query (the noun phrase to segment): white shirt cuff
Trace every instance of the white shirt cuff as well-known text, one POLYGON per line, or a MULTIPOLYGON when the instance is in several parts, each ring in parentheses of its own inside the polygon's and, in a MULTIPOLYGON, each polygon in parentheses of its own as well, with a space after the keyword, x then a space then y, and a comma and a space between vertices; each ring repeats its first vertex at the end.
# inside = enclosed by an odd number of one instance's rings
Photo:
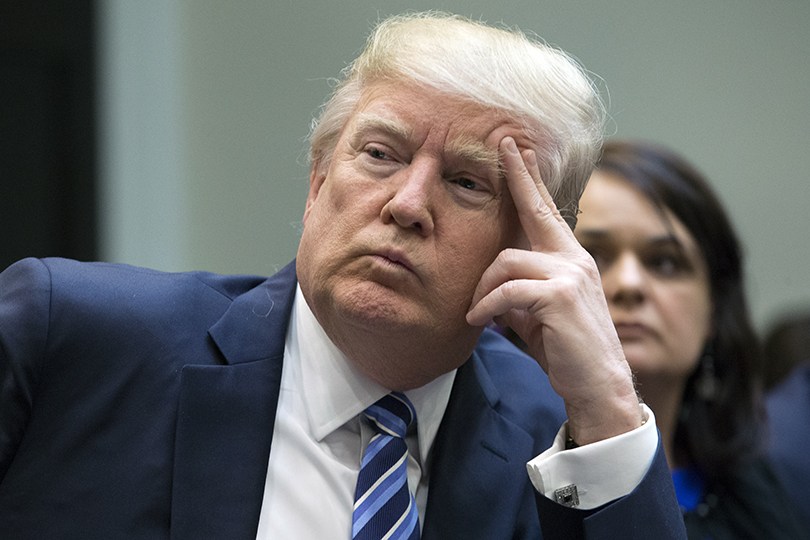
POLYGON ((648 470, 654 458, 658 443, 658 433, 653 412, 645 405, 641 405, 647 420, 642 426, 624 434, 569 450, 564 450, 567 428, 565 424, 561 427, 552 446, 527 464, 529 477, 536 490, 552 500, 557 500, 554 493, 559 489, 574 485, 579 501, 577 509, 592 509, 629 494, 641 481, 648 470))

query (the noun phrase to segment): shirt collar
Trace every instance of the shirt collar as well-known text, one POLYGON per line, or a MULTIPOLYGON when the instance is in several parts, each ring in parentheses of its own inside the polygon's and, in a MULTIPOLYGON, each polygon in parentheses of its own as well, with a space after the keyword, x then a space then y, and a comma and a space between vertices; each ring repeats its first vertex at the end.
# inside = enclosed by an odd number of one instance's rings
MULTIPOLYGON (((300 386, 313 436, 319 441, 357 416, 389 391, 357 370, 351 362, 328 337, 307 304, 299 287, 296 291, 289 342, 300 358, 300 386)), ((419 388, 405 392, 416 410, 420 461, 426 463, 442 418, 446 409, 456 372, 453 370, 419 388)))

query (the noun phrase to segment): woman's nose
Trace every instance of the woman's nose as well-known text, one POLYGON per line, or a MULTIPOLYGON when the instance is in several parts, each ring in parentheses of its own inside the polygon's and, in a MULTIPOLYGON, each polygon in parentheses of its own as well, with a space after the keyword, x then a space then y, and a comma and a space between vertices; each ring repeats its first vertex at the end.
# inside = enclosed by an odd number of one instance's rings
POLYGON ((602 272, 603 280, 603 287, 608 300, 617 304, 627 305, 641 302, 645 298, 647 285, 647 277, 643 265, 633 253, 625 253, 620 255, 606 271, 602 272))

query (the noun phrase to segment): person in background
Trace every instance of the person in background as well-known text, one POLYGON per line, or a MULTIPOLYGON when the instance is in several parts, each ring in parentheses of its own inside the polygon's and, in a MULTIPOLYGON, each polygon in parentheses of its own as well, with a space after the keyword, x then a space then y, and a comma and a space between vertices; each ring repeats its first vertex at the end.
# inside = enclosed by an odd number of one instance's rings
POLYGON ((20 261, 0 274, 0 536, 17 540, 50 538, 407 539, 469 539, 684 538, 685 532, 652 411, 640 403, 592 260, 572 235, 576 204, 601 147, 604 108, 589 78, 567 55, 516 32, 449 15, 425 12, 382 20, 322 110, 311 135, 310 182, 297 258, 271 278, 193 272, 172 274, 121 265, 52 259, 20 261), (518 330, 531 358, 485 327, 494 319, 518 330))
POLYGON ((772 369, 772 386, 766 393, 766 405, 769 426, 767 442, 768 452, 775 471, 795 502, 810 531, 810 443, 810 312, 806 311, 784 315, 766 334, 764 341, 766 370, 772 369))
POLYGON ((580 201, 581 210, 575 235, 597 264, 613 322, 636 380, 640 396, 654 410, 690 538, 807 538, 791 507, 791 493, 782 490, 762 455, 763 418, 758 363, 758 340, 750 322, 743 282, 742 252, 734 230, 720 203, 702 175, 679 155, 648 142, 608 141, 580 201))
POLYGON ((806 308, 801 310, 796 310, 780 315, 767 329, 763 338, 763 370, 764 386, 766 393, 776 387, 791 375, 802 364, 810 361, 810 309, 806 308))

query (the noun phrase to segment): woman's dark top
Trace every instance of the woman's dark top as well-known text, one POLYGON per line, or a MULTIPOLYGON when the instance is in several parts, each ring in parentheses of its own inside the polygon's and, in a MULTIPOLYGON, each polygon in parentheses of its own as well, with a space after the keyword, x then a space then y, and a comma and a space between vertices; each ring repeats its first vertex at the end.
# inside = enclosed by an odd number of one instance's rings
POLYGON ((791 539, 810 539, 810 530, 801 520, 788 493, 782 487, 768 464, 762 458, 741 467, 732 477, 706 485, 695 469, 680 469, 673 472, 673 478, 690 540, 791 539))

